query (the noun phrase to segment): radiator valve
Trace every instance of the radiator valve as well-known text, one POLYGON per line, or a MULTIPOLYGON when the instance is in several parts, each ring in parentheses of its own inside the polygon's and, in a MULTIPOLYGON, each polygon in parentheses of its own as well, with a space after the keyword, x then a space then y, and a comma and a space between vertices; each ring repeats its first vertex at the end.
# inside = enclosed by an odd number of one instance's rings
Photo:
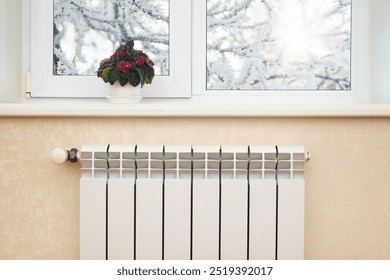
POLYGON ((80 158, 79 153, 79 151, 75 148, 69 149, 71 150, 65 150, 60 148, 56 148, 52 150, 50 158, 53 163, 58 165, 62 164, 67 161, 74 163, 78 162, 79 158, 80 158))

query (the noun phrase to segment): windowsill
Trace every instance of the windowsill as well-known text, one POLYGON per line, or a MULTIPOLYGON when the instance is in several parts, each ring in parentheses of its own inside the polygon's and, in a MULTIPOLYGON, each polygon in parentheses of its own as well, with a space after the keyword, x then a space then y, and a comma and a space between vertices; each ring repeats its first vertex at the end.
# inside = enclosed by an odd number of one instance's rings
POLYGON ((0 117, 390 117, 390 104, 319 104, 268 104, 240 103, 226 102, 222 105, 221 102, 205 102, 201 100, 181 99, 144 99, 138 104, 112 104, 104 99, 71 99, 67 100, 61 99, 35 99, 20 103, 0 103, 0 117))

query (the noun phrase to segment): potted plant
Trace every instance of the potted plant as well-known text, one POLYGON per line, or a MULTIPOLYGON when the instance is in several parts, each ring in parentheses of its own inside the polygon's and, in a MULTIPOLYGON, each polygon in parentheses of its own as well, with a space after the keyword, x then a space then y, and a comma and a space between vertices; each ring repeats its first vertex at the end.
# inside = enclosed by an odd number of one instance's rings
POLYGON ((103 79, 104 82, 110 84, 110 94, 107 98, 112 102, 138 102, 141 98, 139 95, 142 87, 146 84, 151 84, 153 80, 155 72, 154 71, 154 64, 147 54, 140 50, 134 50, 134 41, 130 39, 130 41, 122 45, 108 58, 103 59, 100 63, 100 67, 97 71, 97 76, 103 79))

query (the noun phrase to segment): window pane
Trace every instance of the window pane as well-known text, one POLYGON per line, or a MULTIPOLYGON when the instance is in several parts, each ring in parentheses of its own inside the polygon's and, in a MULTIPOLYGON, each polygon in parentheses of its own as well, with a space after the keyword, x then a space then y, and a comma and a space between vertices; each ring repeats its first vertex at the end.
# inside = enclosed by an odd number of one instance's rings
POLYGON ((135 0, 131 1, 115 0, 77 0, 73 1, 63 0, 54 0, 54 56, 53 71, 54 75, 94 75, 99 65, 100 60, 110 56, 120 44, 126 42, 130 39, 135 40, 135 48, 144 50, 155 63, 156 75, 169 75, 169 0, 135 0))
POLYGON ((351 18, 352 0, 347 0, 207 0, 207 90, 351 90, 351 18))

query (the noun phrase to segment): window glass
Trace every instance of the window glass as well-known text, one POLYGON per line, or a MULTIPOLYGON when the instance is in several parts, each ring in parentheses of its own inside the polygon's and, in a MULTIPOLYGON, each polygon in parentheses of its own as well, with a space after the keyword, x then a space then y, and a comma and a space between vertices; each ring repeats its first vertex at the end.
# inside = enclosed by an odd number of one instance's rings
POLYGON ((63 0, 53 0, 54 19, 53 50, 54 55, 53 64, 53 75, 67 76, 72 75, 95 75, 101 59, 109 57, 120 44, 132 39, 136 42, 135 48, 144 50, 155 63, 156 75, 168 76, 170 71, 169 58, 169 24, 170 20, 169 9, 169 0, 135 0, 131 1, 113 0, 77 0, 73 1, 63 0))
POLYGON ((333 90, 351 91, 351 52, 352 0, 265 0, 261 1, 253 0, 207 0, 207 60, 206 86, 208 90, 333 90))

